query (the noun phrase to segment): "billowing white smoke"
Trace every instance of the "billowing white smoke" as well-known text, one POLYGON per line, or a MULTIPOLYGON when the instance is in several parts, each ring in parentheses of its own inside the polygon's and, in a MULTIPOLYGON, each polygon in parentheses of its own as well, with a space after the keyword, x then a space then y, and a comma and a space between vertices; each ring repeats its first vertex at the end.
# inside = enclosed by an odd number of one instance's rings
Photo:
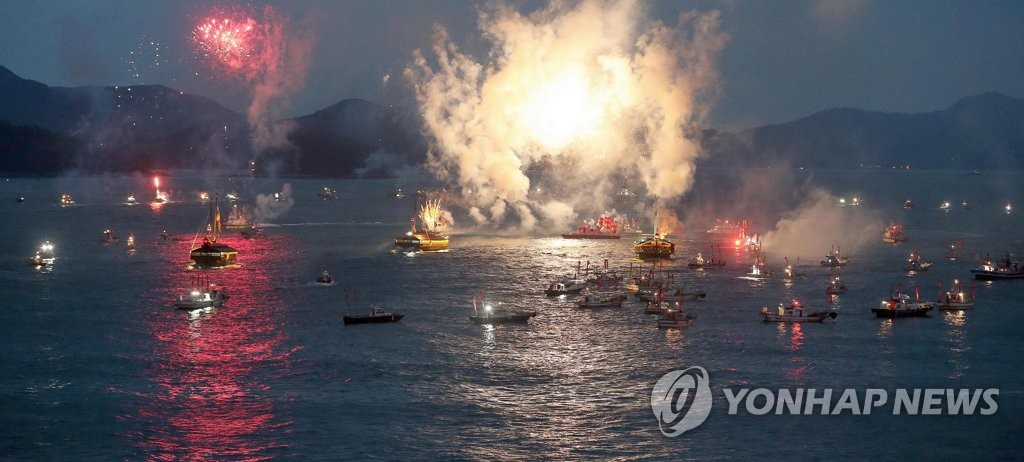
POLYGON ((642 1, 555 2, 526 16, 501 3, 480 14, 479 27, 492 46, 486 60, 479 62, 452 43, 443 28, 437 27, 431 57, 417 51, 405 74, 414 87, 424 122, 424 131, 431 144, 427 163, 440 179, 458 183, 471 217, 479 223, 499 221, 512 211, 524 229, 533 228, 539 218, 548 221, 572 221, 564 206, 568 200, 572 210, 600 211, 616 188, 608 184, 611 174, 631 171, 642 179, 649 194, 663 200, 679 197, 691 187, 698 146, 685 136, 685 130, 701 120, 714 93, 717 77, 712 63, 727 39, 718 29, 718 13, 682 14, 674 27, 645 17, 642 1), (585 192, 576 188, 559 202, 531 197, 530 180, 524 169, 540 159, 575 157, 572 183, 587 185, 585 192))
POLYGON ((880 241, 883 222, 877 212, 861 207, 839 207, 837 198, 822 190, 816 189, 809 194, 807 200, 795 210, 782 217, 772 230, 763 235, 762 243, 766 252, 779 257, 788 257, 792 260, 799 257, 811 262, 815 258, 820 258, 835 246, 839 247, 843 255, 854 255, 868 244, 880 241))
POLYGON ((275 219, 281 216, 290 210, 294 204, 294 199, 292 196, 292 187, 289 183, 285 183, 282 187, 282 191, 276 195, 270 194, 271 195, 258 194, 256 198, 256 208, 253 213, 256 223, 265 223, 269 220, 275 219))

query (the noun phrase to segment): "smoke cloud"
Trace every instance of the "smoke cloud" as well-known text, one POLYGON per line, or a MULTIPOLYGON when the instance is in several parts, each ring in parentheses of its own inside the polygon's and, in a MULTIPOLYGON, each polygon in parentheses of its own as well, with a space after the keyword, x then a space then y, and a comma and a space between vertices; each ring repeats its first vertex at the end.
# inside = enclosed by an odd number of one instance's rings
POLYGON ((665 201, 683 196, 692 185, 698 145, 685 134, 703 119, 715 95, 717 75, 713 62, 728 38, 718 30, 719 12, 681 14, 675 26, 646 18, 641 1, 556 2, 526 15, 500 3, 480 12, 479 29, 490 45, 486 58, 478 60, 452 42, 443 28, 437 27, 430 55, 418 50, 404 73, 413 86, 423 119, 423 130, 429 141, 428 166, 439 179, 456 184, 472 219, 479 223, 498 222, 513 216, 527 231, 544 219, 546 225, 571 220, 572 211, 597 213, 605 208, 616 191, 622 189, 621 178, 632 178, 651 196, 665 201), (555 186, 539 191, 530 187, 539 178, 555 186))
POLYGON ((256 198, 256 207, 253 213, 254 220, 259 223, 263 223, 277 218, 285 214, 291 209, 295 202, 292 193, 292 187, 290 183, 285 183, 282 187, 282 191, 276 195, 272 194, 266 195, 262 194, 258 194, 256 198))
POLYGON ((766 251, 774 255, 785 256, 790 258, 799 257, 806 259, 822 256, 834 246, 838 245, 844 255, 854 255, 869 244, 880 241, 883 221, 877 212, 861 207, 839 207, 837 198, 822 189, 816 189, 809 194, 806 201, 795 210, 784 215, 776 224, 773 230, 763 234, 762 242, 766 251))

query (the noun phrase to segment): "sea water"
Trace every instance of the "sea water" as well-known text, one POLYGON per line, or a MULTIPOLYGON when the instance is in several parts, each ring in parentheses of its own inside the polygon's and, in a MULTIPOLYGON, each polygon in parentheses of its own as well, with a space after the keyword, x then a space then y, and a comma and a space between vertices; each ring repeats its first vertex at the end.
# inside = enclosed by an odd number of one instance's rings
POLYGON ((796 282, 743 280, 751 259, 742 251, 725 250, 726 267, 700 272, 685 269, 686 258, 708 247, 700 228, 677 236, 676 282, 708 291, 708 299, 686 304, 697 320, 686 329, 660 329, 633 297, 621 309, 577 310, 570 299, 544 297, 546 284, 582 265, 627 268, 632 262, 631 239, 587 241, 480 231, 454 232, 449 252, 409 255, 392 252, 393 238, 407 229, 415 195, 394 199, 395 181, 163 178, 173 201, 151 206, 148 178, 7 179, 0 184, 0 295, 0 455, 6 459, 355 459, 794 459, 1019 458, 1019 420, 1024 414, 1024 280, 977 283, 975 308, 961 312, 934 312, 929 318, 880 320, 869 312, 896 284, 921 285, 922 296, 934 300, 937 280, 965 279, 984 253, 1024 252, 1022 177, 1018 174, 854 171, 819 174, 812 180, 837 194, 857 193, 865 203, 904 223, 914 244, 892 247, 878 243, 860 250, 841 276, 850 290, 839 298, 837 321, 824 324, 770 324, 761 322, 760 307, 799 297, 812 308, 828 308, 823 292, 831 272, 810 262, 796 282), (741 387, 776 389, 918 388, 999 389, 997 412, 992 416, 852 415, 729 415, 722 391, 741 387), (196 190, 240 191, 247 200, 279 190, 289 182, 294 206, 266 223, 264 239, 227 238, 239 251, 238 268, 190 271, 188 257, 210 208, 195 199, 196 190), (665 372, 697 365, 708 370, 715 401, 706 423, 674 439, 662 435, 650 404, 652 386, 665 372), (225 286, 231 297, 221 309, 189 313, 171 305, 198 274, 225 286), (469 322, 474 295, 513 309, 539 311, 528 326, 479 326, 469 322), (407 314, 398 324, 343 326, 342 315, 368 313, 372 304, 407 314), (24 263, 43 239, 55 244, 57 259, 51 269, 37 270, 24 263), (932 271, 910 277, 900 268, 913 247, 937 262, 932 271), (940 252, 956 238, 968 242, 964 260, 944 261, 940 252), (327 288, 310 283, 325 269, 339 282, 327 288), (319 200, 315 194, 326 185, 338 190, 337 200, 319 200), (56 205, 60 192, 70 192, 78 203, 67 208, 56 205), (99 242, 107 227, 122 237, 114 245, 99 242), (123 241, 134 232, 138 249, 130 253, 123 241), (942 200, 954 201, 950 213, 936 210, 942 200), (911 211, 901 208, 907 196, 919 205, 911 211), (1008 215, 1002 208, 1007 201, 1022 206, 1008 215), (122 204, 130 192, 143 204, 122 204), (958 207, 964 198, 974 205, 969 212, 958 207))

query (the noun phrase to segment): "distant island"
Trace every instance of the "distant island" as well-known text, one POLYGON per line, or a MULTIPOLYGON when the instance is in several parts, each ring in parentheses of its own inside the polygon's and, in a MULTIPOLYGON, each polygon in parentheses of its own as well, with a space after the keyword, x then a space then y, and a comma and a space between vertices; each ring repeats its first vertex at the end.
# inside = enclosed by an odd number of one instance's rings
MULTIPOLYGON (((91 173, 124 173, 184 168, 195 169, 209 168, 247 170, 254 157, 250 129, 245 117, 207 98, 174 90, 161 85, 54 87, 22 78, 0 65, 0 172, 7 175, 51 176, 73 169, 91 173)), ((990 170, 1024 168, 1024 100, 992 92, 963 98, 945 110, 915 114, 872 112, 847 108, 825 110, 795 121, 732 132, 711 129, 693 130, 703 149, 700 166, 731 167, 887 168, 990 170)), ((334 177, 390 177, 399 169, 423 164, 427 149, 416 111, 410 108, 386 107, 360 99, 345 99, 309 115, 275 122, 288 129, 286 144, 260 153, 257 173, 334 177)))

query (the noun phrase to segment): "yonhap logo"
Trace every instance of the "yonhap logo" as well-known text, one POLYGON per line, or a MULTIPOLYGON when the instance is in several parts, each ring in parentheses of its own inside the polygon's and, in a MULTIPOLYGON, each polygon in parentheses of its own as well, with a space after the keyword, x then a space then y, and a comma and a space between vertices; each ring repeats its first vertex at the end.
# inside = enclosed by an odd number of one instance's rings
POLYGON ((708 373, 703 367, 694 366, 684 370, 677 370, 669 372, 660 378, 653 388, 651 398, 651 407, 658 419, 661 432, 667 437, 675 437, 702 424, 706 419, 711 411, 712 399, 708 373))

